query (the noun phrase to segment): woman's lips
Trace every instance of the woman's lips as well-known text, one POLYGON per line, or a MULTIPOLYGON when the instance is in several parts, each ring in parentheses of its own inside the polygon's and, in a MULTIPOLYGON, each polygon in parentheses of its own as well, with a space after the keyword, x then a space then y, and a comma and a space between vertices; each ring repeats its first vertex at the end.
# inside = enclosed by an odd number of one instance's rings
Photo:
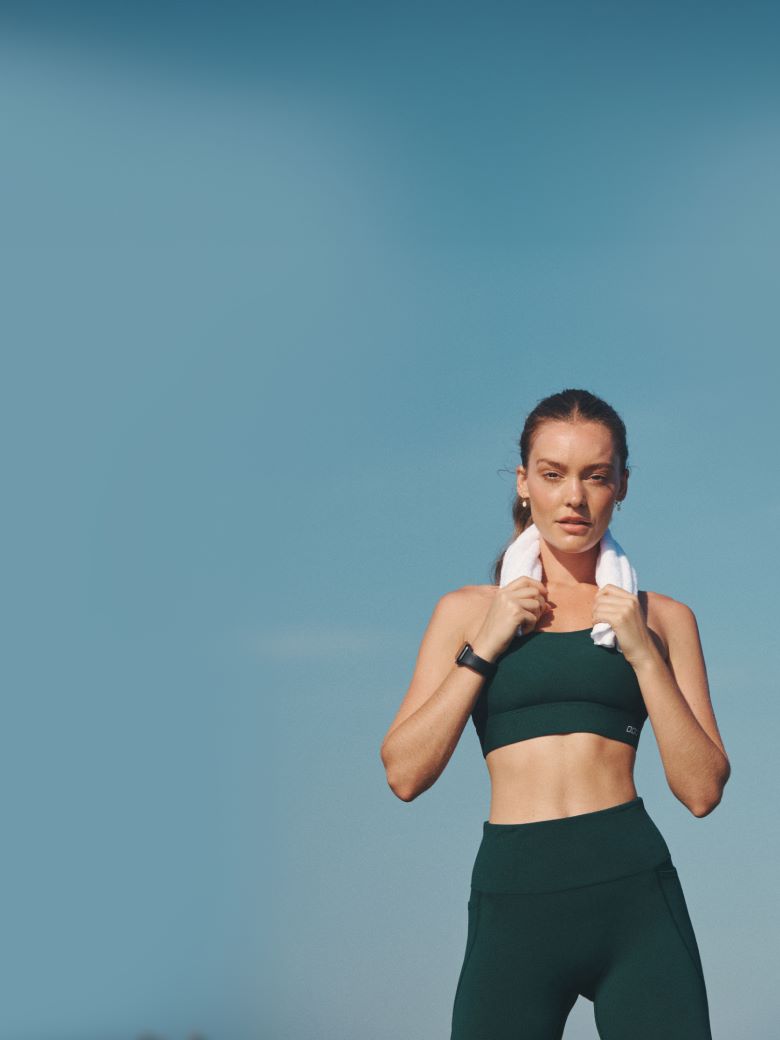
POLYGON ((557 521, 568 533, 581 533, 587 530, 590 525, 584 522, 577 522, 557 521))

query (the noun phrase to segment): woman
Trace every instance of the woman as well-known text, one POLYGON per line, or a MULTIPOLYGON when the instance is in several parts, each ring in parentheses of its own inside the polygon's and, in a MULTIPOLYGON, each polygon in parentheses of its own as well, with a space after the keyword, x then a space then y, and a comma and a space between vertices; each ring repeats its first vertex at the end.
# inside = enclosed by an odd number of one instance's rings
POLYGON ((467 586, 441 596, 425 632, 411 684, 381 746, 390 789, 405 802, 415 799, 441 776, 471 715, 491 779, 491 804, 471 876, 466 949, 454 998, 450 1040, 559 1040, 578 994, 591 999, 601 1040, 711 1040, 706 986, 696 938, 671 852, 633 785, 633 769, 642 723, 650 717, 671 792, 699 818, 718 805, 731 768, 713 713, 695 614, 687 605, 659 593, 596 585, 595 573, 601 540, 628 490, 626 431, 622 420, 608 404, 585 390, 566 390, 542 400, 529 415, 521 436, 513 540, 533 521, 539 532, 542 581, 522 576, 499 587, 502 553, 495 565, 492 585, 467 586), (607 622, 617 639, 617 647, 596 646, 590 632, 597 622, 607 622))

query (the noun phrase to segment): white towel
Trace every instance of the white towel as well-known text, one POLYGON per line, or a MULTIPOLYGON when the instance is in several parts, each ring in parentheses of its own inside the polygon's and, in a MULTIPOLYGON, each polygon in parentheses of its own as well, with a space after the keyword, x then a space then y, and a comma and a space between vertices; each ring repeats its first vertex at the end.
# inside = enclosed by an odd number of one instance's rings
MULTIPOLYGON (((533 521, 509 546, 503 558, 499 581, 499 585, 503 586, 524 575, 537 580, 542 580, 542 566, 540 556, 540 534, 533 521)), ((608 527, 601 539, 595 570, 596 585, 600 588, 608 584, 613 584, 635 595, 639 592, 636 573, 624 551, 614 538, 608 527)), ((598 622, 592 627, 591 636, 595 644, 620 649, 616 634, 607 622, 598 622)), ((523 635, 521 626, 517 633, 523 635)))

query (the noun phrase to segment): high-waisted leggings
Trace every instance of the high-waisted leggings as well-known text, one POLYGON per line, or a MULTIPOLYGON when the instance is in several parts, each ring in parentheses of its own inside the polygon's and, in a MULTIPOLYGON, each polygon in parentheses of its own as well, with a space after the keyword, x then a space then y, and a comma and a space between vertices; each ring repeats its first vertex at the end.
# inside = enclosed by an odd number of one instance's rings
POLYGON ((678 873, 663 837, 639 798, 581 815, 517 824, 483 823, 483 835, 472 870, 465 953, 454 997, 450 1040, 560 1040, 570 1011, 580 994, 593 1002, 595 1022, 600 1040, 711 1040, 707 994, 700 953, 678 873))

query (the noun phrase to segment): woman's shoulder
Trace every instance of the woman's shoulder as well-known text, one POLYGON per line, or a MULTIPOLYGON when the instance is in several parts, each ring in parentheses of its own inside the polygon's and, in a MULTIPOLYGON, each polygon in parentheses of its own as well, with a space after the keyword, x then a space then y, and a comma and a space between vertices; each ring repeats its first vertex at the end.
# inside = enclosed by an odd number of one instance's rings
POLYGON ((463 604, 474 604, 487 602, 499 587, 496 585, 464 585, 460 587, 444 593, 441 598, 447 598, 451 601, 463 604))
POLYGON ((682 613, 691 610, 686 604, 668 595, 654 591, 640 590, 638 593, 640 600, 644 597, 646 605, 646 612, 648 623, 652 623, 653 619, 661 624, 671 622, 682 613))
POLYGON ((495 594, 499 586, 492 585, 465 585, 446 594, 452 598, 465 611, 471 611, 483 609, 489 605, 490 601, 495 594))
POLYGON ((640 601, 645 600, 645 617, 647 626, 661 637, 666 649, 668 658, 669 634, 684 615, 692 615, 691 608, 684 603, 668 595, 653 591, 639 590, 638 594, 640 601))
POLYGON ((496 585, 465 585, 447 592, 440 597, 438 608, 447 614, 452 624, 457 624, 467 639, 472 639, 475 632, 479 628, 490 605, 491 600, 498 588, 496 585))

